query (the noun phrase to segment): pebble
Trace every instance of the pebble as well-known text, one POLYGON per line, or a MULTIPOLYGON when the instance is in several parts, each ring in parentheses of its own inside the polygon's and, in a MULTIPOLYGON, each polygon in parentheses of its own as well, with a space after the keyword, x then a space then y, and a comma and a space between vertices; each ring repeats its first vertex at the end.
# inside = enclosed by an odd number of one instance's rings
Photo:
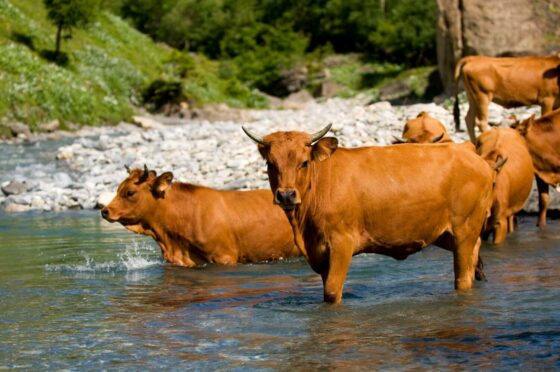
MULTIPOLYGON (((0 199, 0 203, 7 212, 20 212, 33 209, 38 210, 93 209, 107 205, 115 194, 117 187, 127 176, 124 165, 140 168, 146 165, 160 174, 166 171, 173 172, 175 181, 188 182, 223 189, 244 189, 269 188, 265 165, 254 143, 241 131, 241 125, 245 125, 253 132, 262 135, 281 130, 301 130, 314 133, 330 123, 334 124, 329 135, 337 137, 341 146, 352 147, 371 145, 385 146, 392 143, 394 136, 401 136, 403 127, 407 119, 417 116, 423 110, 444 123, 455 141, 462 142, 469 138, 466 132, 455 132, 451 105, 444 106, 433 103, 404 106, 393 106, 388 102, 368 103, 368 97, 360 96, 353 99, 332 98, 320 103, 309 101, 301 109, 265 110, 245 110, 242 122, 231 119, 211 123, 205 120, 167 119, 165 125, 151 118, 137 117, 135 125, 122 123, 115 127, 83 128, 71 143, 58 148, 53 163, 13 171, 12 179, 2 184, 2 189, 7 196, 0 199), (27 185, 12 193, 4 191, 5 187, 16 182, 27 185)), ((538 107, 507 110, 492 104, 491 113, 496 122, 508 124, 513 114, 520 120, 540 111, 538 107)), ((560 210, 560 194, 551 188, 551 206, 560 210)), ((534 191, 525 209, 532 211, 536 210, 536 199, 534 191)), ((468 107, 463 103, 460 115, 465 116, 468 107)), ((463 120, 462 128, 466 128, 463 120)))

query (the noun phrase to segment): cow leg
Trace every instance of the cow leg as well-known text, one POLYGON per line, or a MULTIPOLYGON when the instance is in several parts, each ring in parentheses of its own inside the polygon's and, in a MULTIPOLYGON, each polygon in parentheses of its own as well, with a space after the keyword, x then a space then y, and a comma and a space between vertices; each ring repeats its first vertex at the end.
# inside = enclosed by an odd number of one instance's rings
POLYGON ((469 136, 470 139, 472 143, 476 143, 475 126, 476 119, 475 118, 476 116, 474 107, 470 102, 469 104, 469 108, 467 114, 465 118, 467 129, 469 136))
POLYGON ((345 280, 351 261, 353 249, 353 246, 350 239, 340 239, 339 241, 331 245, 329 252, 329 263, 327 271, 322 274, 324 289, 324 301, 329 303, 338 304, 342 302, 342 293, 345 280))
POLYGON ((470 236, 457 242, 456 247, 453 253, 454 257, 455 290, 468 290, 472 287, 475 276, 475 269, 478 264, 479 258, 480 238, 477 236, 473 237, 470 236))
POLYGON ((514 232, 517 228, 517 216, 512 214, 508 218, 508 233, 510 233, 514 232))
POLYGON ((545 115, 550 112, 553 111, 554 107, 555 99, 553 98, 546 98, 548 99, 544 99, 540 104, 541 110, 541 116, 545 115))
POLYGON ((484 264, 481 256, 480 255, 481 240, 480 237, 477 241, 475 248, 476 255, 477 257, 477 261, 475 265, 475 278, 477 281, 481 281, 486 280, 486 276, 483 270, 484 268, 484 264))
POLYGON ((549 195, 548 184, 541 179, 540 177, 536 176, 537 185, 539 197, 539 213, 538 218, 537 227, 542 228, 546 227, 546 220, 547 210, 549 202, 549 195))
POLYGON ((479 129, 481 133, 490 129, 488 122, 488 107, 491 101, 488 96, 480 94, 478 101, 478 108, 475 119, 476 125, 479 129))
POLYGON ((500 216, 494 226, 494 229, 493 244, 496 245, 502 244, 505 241, 507 233, 508 227, 508 220, 506 216, 500 216))

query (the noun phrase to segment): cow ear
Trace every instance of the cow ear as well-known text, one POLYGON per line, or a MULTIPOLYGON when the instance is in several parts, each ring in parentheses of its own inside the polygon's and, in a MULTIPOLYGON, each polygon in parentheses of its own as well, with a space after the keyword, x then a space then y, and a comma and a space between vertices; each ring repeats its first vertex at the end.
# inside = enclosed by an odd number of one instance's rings
POLYGON ((152 193, 157 197, 163 197, 166 191, 170 186, 172 182, 173 176, 174 175, 170 172, 165 172, 155 179, 154 183, 152 186, 152 193))
POLYGON ((312 160, 318 161, 322 161, 330 157, 336 150, 338 146, 338 140, 333 137, 327 137, 321 139, 312 146, 312 160))

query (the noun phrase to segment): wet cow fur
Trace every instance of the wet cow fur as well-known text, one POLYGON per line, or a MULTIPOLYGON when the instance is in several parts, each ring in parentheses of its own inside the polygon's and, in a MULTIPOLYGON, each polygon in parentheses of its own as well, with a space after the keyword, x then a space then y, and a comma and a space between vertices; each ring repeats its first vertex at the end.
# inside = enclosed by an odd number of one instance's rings
POLYGON ((161 249, 164 259, 173 264, 190 267, 206 263, 231 264, 265 261, 298 256, 299 252, 294 243, 291 229, 281 209, 272 204, 272 193, 268 190, 242 191, 221 191, 206 187, 172 181, 174 175, 168 171, 158 176, 152 171, 133 169, 128 176, 119 186, 115 198, 102 211, 102 217, 111 222, 119 222, 131 231, 150 236, 155 239, 161 249))

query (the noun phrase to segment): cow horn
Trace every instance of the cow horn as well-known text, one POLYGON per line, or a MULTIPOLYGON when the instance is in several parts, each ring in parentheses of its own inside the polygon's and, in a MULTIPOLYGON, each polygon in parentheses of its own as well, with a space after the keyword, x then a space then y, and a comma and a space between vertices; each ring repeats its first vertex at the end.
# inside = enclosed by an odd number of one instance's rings
POLYGON ((440 142, 443 138, 445 134, 446 133, 442 133, 442 134, 437 137, 436 137, 433 139, 432 139, 431 143, 436 143, 440 142))
POLYGON ((320 139, 327 134, 327 132, 331 129, 332 125, 332 123, 330 123, 321 130, 313 134, 312 137, 311 143, 318 141, 320 139))
POLYGON ((263 138, 253 133, 248 129, 243 126, 242 125, 242 129, 248 137, 258 144, 265 145, 263 138))
POLYGON ((130 175, 131 170, 129 166, 125 164, 124 166, 128 174, 129 173, 130 175))
POLYGON ((141 176, 140 177, 138 182, 140 183, 146 181, 149 175, 149 171, 145 163, 144 166, 144 170, 141 176))
POLYGON ((406 140, 402 138, 395 136, 393 136, 393 144, 401 144, 406 143, 406 140))

